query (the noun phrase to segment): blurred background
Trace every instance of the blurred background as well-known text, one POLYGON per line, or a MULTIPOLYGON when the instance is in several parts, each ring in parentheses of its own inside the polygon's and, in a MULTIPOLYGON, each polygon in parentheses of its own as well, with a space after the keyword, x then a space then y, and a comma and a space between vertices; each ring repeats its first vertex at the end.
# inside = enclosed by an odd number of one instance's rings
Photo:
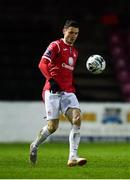
MULTIPOLYGON (((130 126, 130 113, 129 109, 130 95, 130 0, 90 0, 82 1, 67 0, 63 1, 59 0, 40 0, 36 1, 30 0, 1 0, 0 3, 0 83, 1 127, 2 129, 8 126, 6 120, 9 119, 12 126, 12 131, 14 134, 13 127, 13 123, 19 127, 15 129, 15 136, 10 140, 15 140, 17 132, 23 126, 22 130, 28 127, 32 122, 38 131, 41 120, 42 109, 39 105, 30 106, 26 103, 19 106, 19 102, 41 102, 42 100, 41 93, 45 80, 38 68, 38 64, 43 53, 50 42, 62 37, 62 29, 66 19, 74 19, 80 22, 80 33, 76 45, 79 50, 78 64, 75 73, 77 88, 77 94, 79 101, 85 103, 83 106, 84 112, 90 108, 88 103, 102 103, 101 108, 96 104, 92 105, 89 113, 82 115, 87 122, 101 121, 101 114, 105 114, 111 122, 116 122, 117 124, 126 123, 123 128, 123 132, 127 132, 126 127, 130 126), (88 72, 85 65, 87 58, 93 54, 99 54, 103 56, 107 64, 106 69, 101 75, 93 75, 88 72), (104 109, 104 105, 109 102, 111 104, 104 109), (99 108, 99 112, 94 112, 92 111, 98 107, 99 108), (98 113, 101 113, 97 119, 95 118, 98 113), (34 119, 39 119, 36 124, 34 119), (128 104, 126 108, 124 108, 124 104, 128 104), (40 111, 34 111, 40 107, 40 111), (22 121, 22 126, 18 123, 22 121), (116 121, 112 120, 116 117, 116 121), (115 108, 114 103, 117 103, 115 108), (88 104, 89 108, 85 105, 88 104), (11 102, 8 104, 5 102, 11 102)), ((4 132, 4 137, 10 137, 8 132, 4 132)), ((103 120, 101 124, 106 122, 109 120, 103 120)), ((33 131, 29 138, 32 139, 33 131)), ((118 133, 120 133, 120 127, 118 127, 118 133)), ((27 140, 26 138, 22 138, 19 140, 27 140)), ((125 137, 129 137, 125 133, 125 137)), ((21 133, 24 134, 23 130, 21 133)))
POLYGON ((80 33, 76 45, 79 50, 78 66, 75 72, 76 81, 78 88, 78 93, 79 100, 83 101, 106 102, 104 101, 115 102, 130 102, 130 22, 130 0, 100 0, 96 2, 93 0, 87 0, 78 2, 66 0, 67 1, 41 0, 36 1, 30 0, 25 1, 23 0, 0 0, 0 63, 1 61, 0 70, 0 77, 1 81, 0 96, 0 100, 41 100, 41 92, 45 80, 38 68, 38 64, 43 53, 50 42, 54 40, 62 37, 62 29, 66 19, 71 18, 80 21, 80 33), (85 63, 87 58, 93 54, 99 54, 103 56, 107 63, 107 68, 103 74, 96 76, 91 74, 86 70, 85 63))

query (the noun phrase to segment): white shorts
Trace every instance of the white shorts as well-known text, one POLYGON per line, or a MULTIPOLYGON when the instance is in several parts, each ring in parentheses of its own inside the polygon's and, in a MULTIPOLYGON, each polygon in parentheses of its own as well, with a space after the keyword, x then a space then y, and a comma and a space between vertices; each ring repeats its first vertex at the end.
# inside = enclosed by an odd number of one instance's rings
POLYGON ((48 120, 58 119, 60 114, 60 113, 64 113, 65 114, 67 109, 70 108, 76 108, 80 109, 79 104, 79 103, 75 94, 73 93, 61 92, 57 94, 53 94, 48 90, 46 90, 43 98, 45 102, 45 107, 47 119, 48 120))

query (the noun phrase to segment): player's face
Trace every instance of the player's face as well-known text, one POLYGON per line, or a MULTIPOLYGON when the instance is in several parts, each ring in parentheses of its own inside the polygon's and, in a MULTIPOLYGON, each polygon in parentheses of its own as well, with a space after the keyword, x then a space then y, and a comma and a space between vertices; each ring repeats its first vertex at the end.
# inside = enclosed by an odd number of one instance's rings
POLYGON ((73 27, 68 27, 70 28, 63 29, 64 39, 67 44, 72 45, 73 45, 76 40, 78 36, 79 30, 79 28, 73 27))

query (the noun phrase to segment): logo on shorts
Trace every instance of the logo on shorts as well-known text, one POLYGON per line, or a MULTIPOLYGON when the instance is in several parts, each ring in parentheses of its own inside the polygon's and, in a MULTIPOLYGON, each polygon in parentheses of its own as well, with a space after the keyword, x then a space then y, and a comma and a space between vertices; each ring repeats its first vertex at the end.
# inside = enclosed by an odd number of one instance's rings
POLYGON ((48 116, 51 116, 51 111, 48 111, 48 116))

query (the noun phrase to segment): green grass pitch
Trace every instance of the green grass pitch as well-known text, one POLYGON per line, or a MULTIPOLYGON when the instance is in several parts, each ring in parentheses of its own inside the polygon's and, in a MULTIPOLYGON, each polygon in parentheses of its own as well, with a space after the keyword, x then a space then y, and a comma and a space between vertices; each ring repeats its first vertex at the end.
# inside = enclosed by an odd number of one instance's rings
POLYGON ((81 166, 71 167, 71 168, 66 165, 68 157, 68 143, 55 143, 53 142, 51 143, 48 142, 40 146, 38 153, 38 162, 36 166, 31 166, 29 163, 29 144, 22 144, 18 143, 12 144, 0 144, 0 179, 130 179, 130 144, 128 143, 82 143, 81 141, 79 148, 79 154, 87 158, 88 162, 85 166, 79 167, 81 166))

